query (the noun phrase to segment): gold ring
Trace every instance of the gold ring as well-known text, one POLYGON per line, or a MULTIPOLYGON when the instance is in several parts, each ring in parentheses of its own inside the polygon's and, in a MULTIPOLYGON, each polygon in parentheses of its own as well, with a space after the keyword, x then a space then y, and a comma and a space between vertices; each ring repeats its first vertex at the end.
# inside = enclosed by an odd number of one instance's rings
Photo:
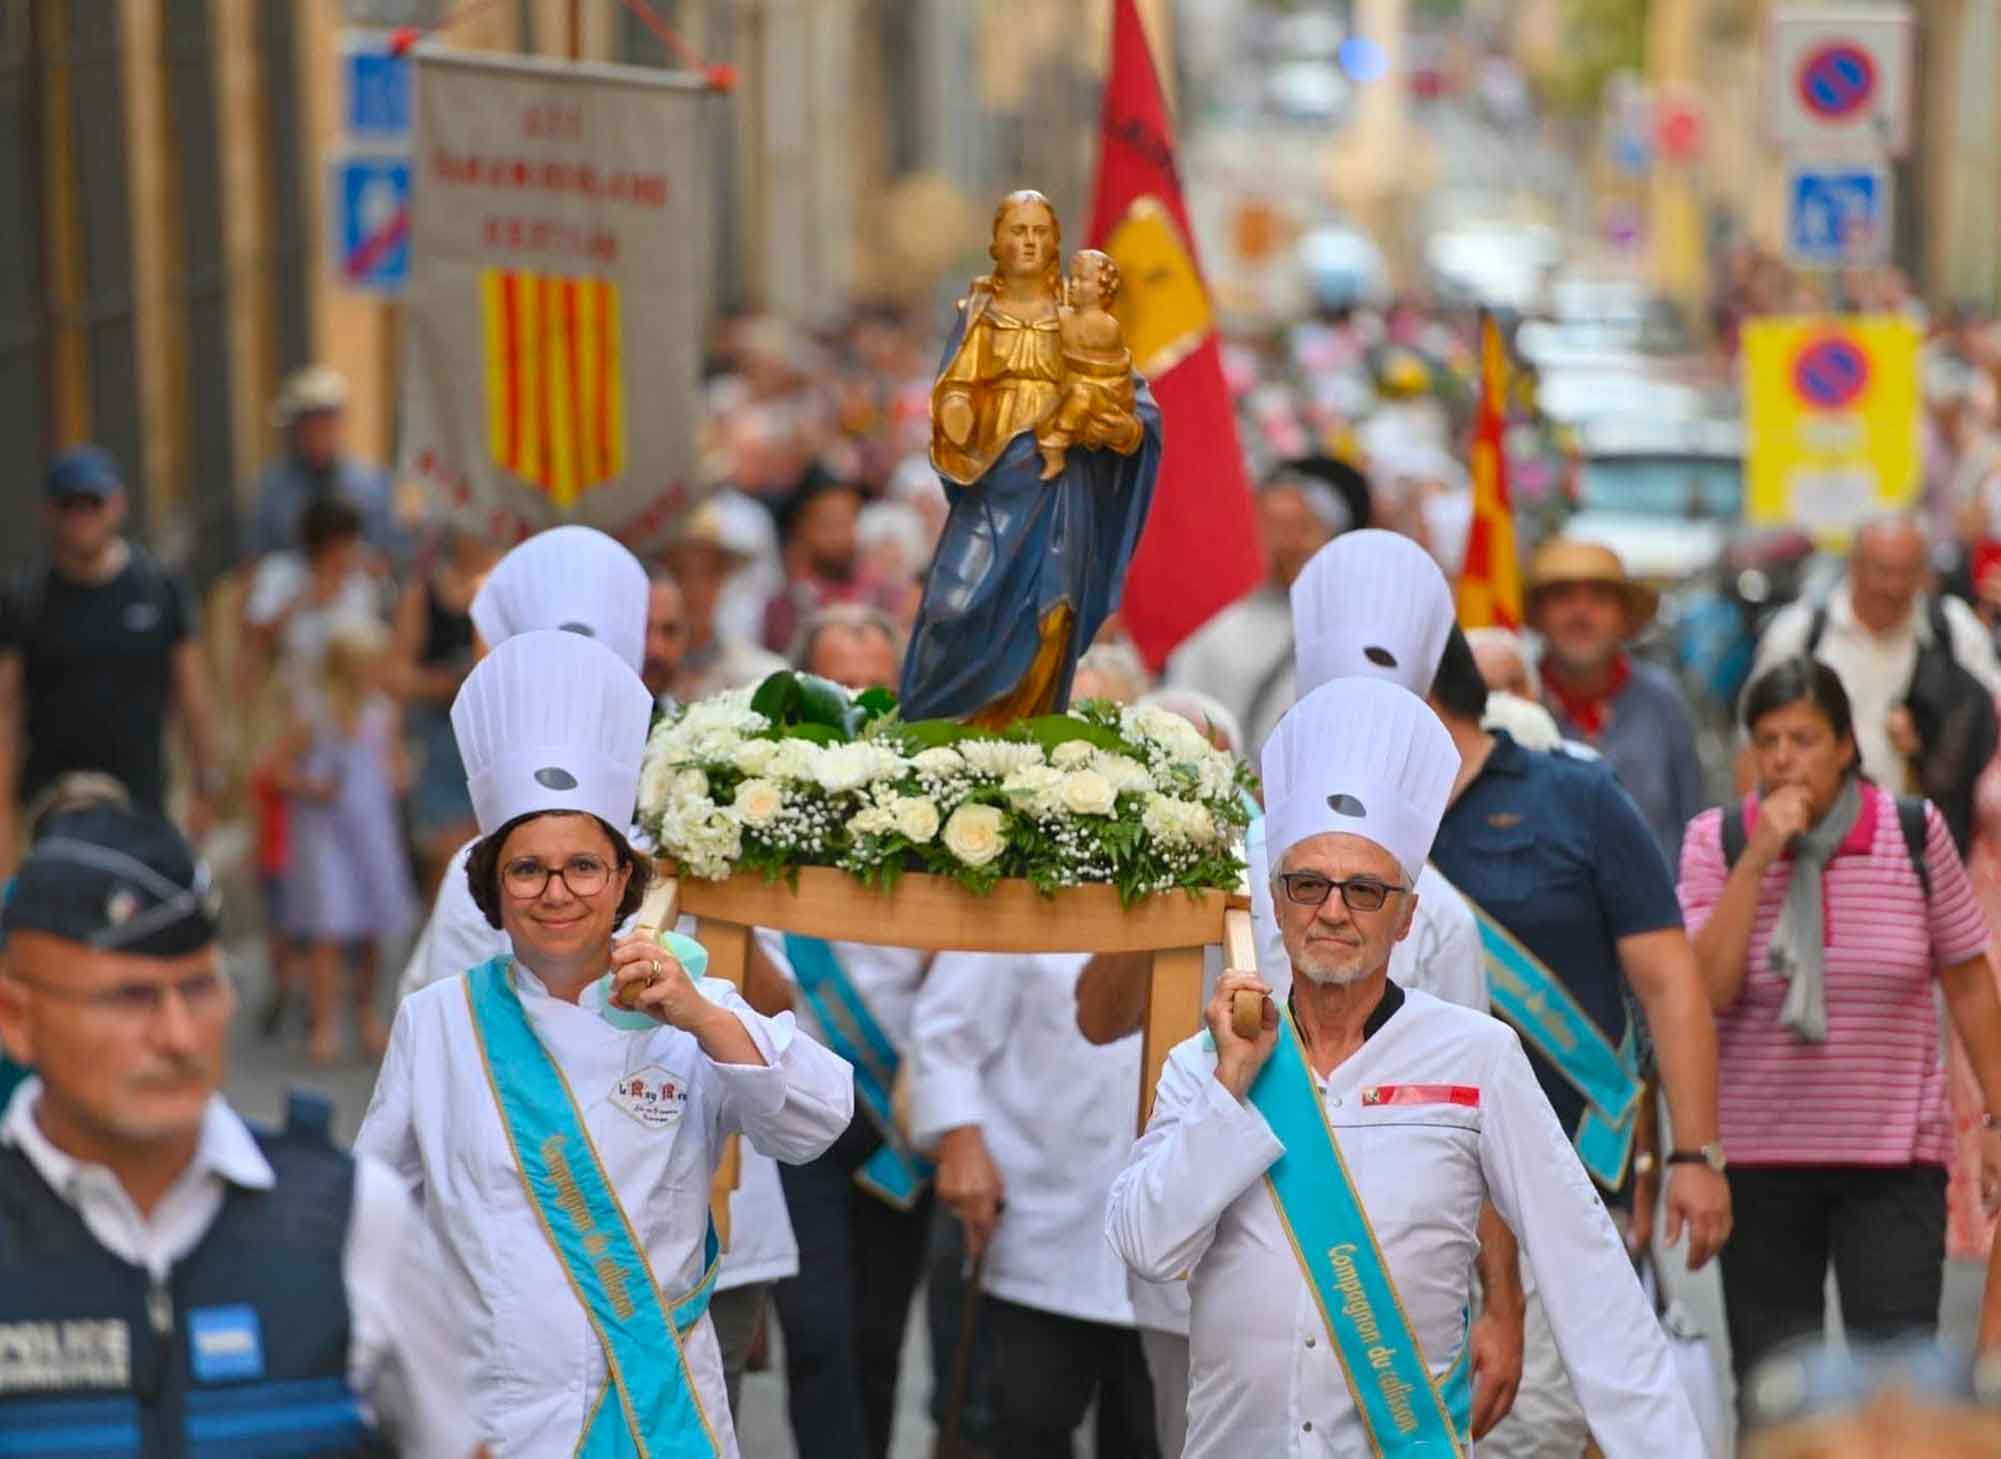
POLYGON ((660 963, 656 960, 649 961, 649 983, 656 981, 662 976, 660 963))

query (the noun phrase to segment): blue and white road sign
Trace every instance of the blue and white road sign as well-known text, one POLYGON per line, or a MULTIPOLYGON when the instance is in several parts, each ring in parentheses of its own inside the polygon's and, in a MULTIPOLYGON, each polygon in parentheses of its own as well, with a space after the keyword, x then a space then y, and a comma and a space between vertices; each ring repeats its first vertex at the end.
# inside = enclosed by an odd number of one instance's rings
POLYGON ((332 163, 332 211, 335 221, 336 266, 342 282, 349 287, 399 293, 407 281, 410 257, 409 229, 412 166, 406 157, 350 156, 332 163))
POLYGON ((1892 223, 1890 171, 1885 165, 1865 162, 1803 162, 1792 165, 1787 180, 1787 253, 1795 262, 1809 266, 1840 267, 1880 263, 1888 257, 1892 223))
POLYGON ((352 31, 343 38, 341 69, 343 129, 352 143, 406 145, 412 125, 412 65, 408 54, 392 54, 389 36, 352 31))

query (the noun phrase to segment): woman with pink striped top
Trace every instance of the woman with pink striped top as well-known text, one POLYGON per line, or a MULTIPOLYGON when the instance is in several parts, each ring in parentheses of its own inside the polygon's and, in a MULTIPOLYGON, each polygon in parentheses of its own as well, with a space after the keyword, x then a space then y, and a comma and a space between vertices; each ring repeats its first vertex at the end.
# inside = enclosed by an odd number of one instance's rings
POLYGON ((1983 1197, 2001 1205, 2001 1010, 1984 954, 1986 931, 1961 862, 1938 811, 1922 806, 1923 836, 1907 832, 1895 797, 1860 776, 1849 697, 1833 669, 1801 657, 1777 664, 1749 687, 1742 712, 1758 770, 1759 797, 1695 817, 1684 841, 1679 888, 1686 923, 1718 1019, 1720 1120, 1736 1223, 1720 1267, 1738 1382, 1780 1343, 1821 1330, 1825 1276, 1832 1262, 1847 1330, 1871 1337, 1936 1329, 1944 1258, 1946 1168, 1951 1136, 1934 992, 1940 988, 1986 1098, 1983 1197), (1741 815, 1743 834, 1725 835, 1724 817, 1741 815))

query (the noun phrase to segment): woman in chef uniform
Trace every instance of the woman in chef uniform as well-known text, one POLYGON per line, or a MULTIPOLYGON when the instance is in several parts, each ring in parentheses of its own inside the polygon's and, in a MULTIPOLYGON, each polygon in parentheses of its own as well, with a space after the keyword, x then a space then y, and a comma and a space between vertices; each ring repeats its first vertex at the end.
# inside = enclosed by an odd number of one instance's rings
POLYGON ((635 673, 601 644, 568 632, 540 630, 507 639, 473 670, 451 711, 482 837, 466 863, 469 888, 511 951, 405 999, 357 1147, 397 1168, 421 1203, 444 1252, 451 1297, 476 1353, 472 1388, 495 1457, 564 1454, 729 1459, 736 1455, 719 1350, 705 1310, 717 1258, 708 1212, 710 1181, 727 1134, 741 1131, 762 1152, 790 1163, 816 1158, 847 1125, 853 1106, 849 1066, 796 1031, 789 1013, 763 1019, 723 981, 693 981, 672 953, 646 934, 614 940, 614 927, 636 907, 650 873, 623 836, 635 799, 651 701, 635 673))

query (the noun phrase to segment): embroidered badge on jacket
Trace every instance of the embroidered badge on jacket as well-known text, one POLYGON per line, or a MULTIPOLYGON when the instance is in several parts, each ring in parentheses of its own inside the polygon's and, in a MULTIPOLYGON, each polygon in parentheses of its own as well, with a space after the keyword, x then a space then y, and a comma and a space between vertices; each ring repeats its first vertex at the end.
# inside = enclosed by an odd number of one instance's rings
POLYGON ((649 1129, 663 1129, 677 1122, 683 1114, 687 1099, 686 1085, 658 1064, 650 1064, 640 1069, 627 1073, 614 1086, 610 1101, 649 1129))

